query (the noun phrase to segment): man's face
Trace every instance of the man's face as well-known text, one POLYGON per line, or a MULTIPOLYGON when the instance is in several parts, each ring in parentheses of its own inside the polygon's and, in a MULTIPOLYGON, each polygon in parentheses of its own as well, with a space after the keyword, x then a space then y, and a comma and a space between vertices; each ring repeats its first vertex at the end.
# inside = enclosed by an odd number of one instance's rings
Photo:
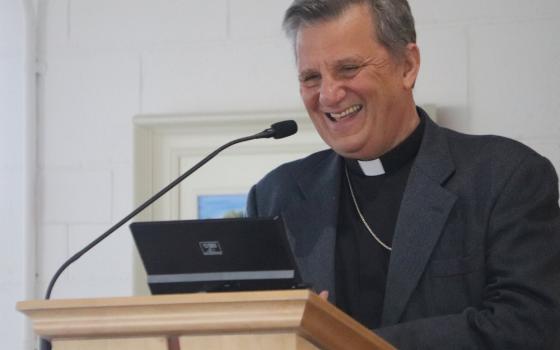
MULTIPOLYGON (((339 154, 349 158, 372 159, 384 154, 406 138, 418 123, 411 91, 414 82, 410 76, 410 62, 394 58, 377 40, 370 12, 367 5, 353 5, 337 18, 304 26, 299 29, 296 38, 297 65, 300 83, 300 93, 308 113, 320 135, 327 144, 339 154)), ((417 54, 417 48, 413 43, 413 48, 417 54)), ((417 68, 413 73, 416 79, 417 68)))

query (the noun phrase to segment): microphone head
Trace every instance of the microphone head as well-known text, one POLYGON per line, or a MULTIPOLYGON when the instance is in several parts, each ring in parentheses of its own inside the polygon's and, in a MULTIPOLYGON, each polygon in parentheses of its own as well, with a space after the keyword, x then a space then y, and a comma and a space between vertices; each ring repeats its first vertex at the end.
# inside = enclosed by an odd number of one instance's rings
POLYGON ((292 135, 296 133, 298 129, 297 123, 293 120, 286 120, 284 121, 278 122, 271 125, 270 130, 274 131, 273 132, 272 137, 276 139, 279 139, 287 137, 292 135))

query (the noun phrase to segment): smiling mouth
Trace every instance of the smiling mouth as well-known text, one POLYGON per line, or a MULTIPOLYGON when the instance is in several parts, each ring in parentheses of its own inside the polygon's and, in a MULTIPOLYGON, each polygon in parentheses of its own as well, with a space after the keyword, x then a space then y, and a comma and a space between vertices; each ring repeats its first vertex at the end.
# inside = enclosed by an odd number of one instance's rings
POLYGON ((337 122, 349 117, 353 116, 359 112, 364 107, 361 105, 354 105, 339 113, 325 113, 328 119, 334 122, 337 122))

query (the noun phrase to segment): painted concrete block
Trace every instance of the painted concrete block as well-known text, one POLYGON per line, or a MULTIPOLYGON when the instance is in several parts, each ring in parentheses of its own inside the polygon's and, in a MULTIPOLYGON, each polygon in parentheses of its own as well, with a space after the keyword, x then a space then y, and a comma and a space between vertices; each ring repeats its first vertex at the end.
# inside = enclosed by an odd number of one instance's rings
POLYGON ((16 177, 21 172, 9 172, 0 170, 0 192, 2 196, 0 199, 0 252, 2 271, 0 274, 0 286, 18 281, 23 282, 22 275, 24 272, 23 263, 25 260, 25 250, 24 213, 24 204, 23 200, 24 186, 20 179, 16 177))
POLYGON ((44 96, 44 109, 41 120, 39 147, 41 165, 50 167, 63 166, 107 166, 113 163, 130 162, 132 155, 132 118, 138 111, 139 106, 140 74, 139 61, 137 55, 121 54, 103 54, 93 55, 77 53, 51 60, 45 79, 44 96))
POLYGON ((0 290, 0 313, 2 316, 0 331, 0 336, 2 340, 2 347, 6 349, 31 349, 27 346, 25 337, 26 325, 24 315, 15 311, 15 306, 16 302, 24 300, 24 292, 22 287, 18 285, 8 285, 4 284, 0 290))
POLYGON ((252 0, 235 0, 229 2, 230 12, 230 37, 233 39, 256 38, 284 37, 284 34, 281 25, 284 14, 286 10, 292 2, 291 0, 276 0, 272 1, 252 0))
POLYGON ((470 62, 472 126, 473 131, 478 132, 504 134, 517 139, 528 138, 551 138, 560 139, 560 100, 558 99, 560 82, 560 38, 557 34, 560 30, 560 21, 551 20, 536 22, 530 21, 507 24, 479 25, 471 29, 471 48, 470 62))
POLYGON ((0 234, 0 240, 7 239, 11 234, 15 235, 22 234, 22 229, 21 225, 23 221, 23 208, 24 184, 22 180, 23 174, 22 170, 12 168, 10 169, 0 169, 0 192, 2 196, 0 199, 0 223, 7 228, 3 228, 0 234), (11 233, 10 227, 16 232, 11 233))
POLYGON ((189 50, 161 52, 153 52, 146 54, 143 60, 144 66, 143 113, 207 111, 292 109, 300 108, 297 77, 292 49, 287 39, 260 43, 229 43, 225 45, 206 45, 193 47, 189 50))
MULTIPOLYGON (((4 166, 0 166, 0 225, 1 229, 0 234, 0 264, 1 268, 0 279, 0 289, 6 288, 10 285, 23 287, 25 278, 24 264, 26 260, 26 244, 24 226, 25 221, 24 214, 24 200, 25 186, 23 178, 23 171, 19 168, 9 163, 17 163, 17 160, 10 159, 6 159, 4 166)), ((11 145, 11 149, 18 150, 17 145, 11 145)))
POLYGON ((560 173, 560 134, 559 138, 553 139, 521 139, 519 140, 539 153, 551 161, 554 166, 557 173, 560 173))
MULTIPOLYGON (((55 272, 64 262, 69 257, 68 242, 68 230, 67 225, 59 224, 40 224, 37 229, 37 288, 38 296, 43 297, 49 282, 55 272)), ((67 280, 67 276, 63 275, 57 283, 57 285, 61 284, 65 280, 67 280)))
POLYGON ((466 111, 468 102, 468 54, 467 50, 468 42, 467 33, 464 26, 440 26, 436 27, 418 27, 418 42, 421 58, 421 66, 414 92, 415 99, 418 104, 431 104, 436 106, 438 120, 446 126, 461 129, 467 121, 466 111))
POLYGON ((96 281, 92 282, 86 281, 81 281, 78 283, 69 282, 67 283, 57 291, 57 298, 107 298, 133 295, 132 289, 129 285, 129 281, 125 281, 121 280, 109 280, 102 283, 96 281))
POLYGON ((14 49, 18 51, 23 50, 25 46, 25 41, 21 40, 21 36, 24 35, 25 21, 23 6, 23 2, 9 1, 1 1, 0 6, 0 56, 8 55, 15 51, 14 49), (10 36, 5 34, 10 33, 10 36))
MULTIPOLYGON (((127 228, 117 231, 67 268, 60 277, 53 290, 52 298, 73 298, 128 295, 132 295, 132 240, 127 228)), ((40 238, 39 273, 38 284, 39 296, 42 297, 53 274, 64 261, 89 243, 108 228, 104 225, 76 224, 78 225, 45 225, 40 232, 40 237, 45 237, 44 241, 40 238)))
POLYGON ((26 81, 24 60, 25 56, 20 52, 12 52, 10 55, 0 55, 0 126, 0 167, 5 166, 9 164, 13 166, 14 164, 22 161, 19 157, 21 156, 25 122, 25 85, 26 81))
POLYGON ((203 41, 224 39, 226 35, 226 23, 227 13, 226 0, 187 1, 165 0, 74 0, 71 5, 70 20, 70 35, 72 46, 78 48, 107 48, 118 49, 127 48, 140 49, 148 47, 172 46, 194 41, 203 41))
POLYGON ((437 0, 429 1, 410 0, 409 2, 416 20, 420 24, 434 24, 464 22, 479 22, 513 20, 526 19, 559 18, 560 6, 558 2, 554 0, 538 0, 534 1, 514 0, 477 0, 471 1, 449 0, 437 0))
POLYGON ((42 170, 39 175, 43 180, 42 186, 43 192, 41 198, 41 222, 48 223, 110 223, 112 202, 112 185, 111 172, 107 170, 77 170, 42 170))
POLYGON ((134 209, 133 204, 133 191, 134 179, 132 163, 128 164, 117 165, 113 167, 112 172, 113 191, 112 192, 113 199, 112 200, 113 204, 112 213, 112 222, 117 222, 120 220, 134 209))
POLYGON ((43 64, 45 63, 45 59, 49 54, 58 53, 62 50, 67 48, 69 44, 70 25, 69 20, 69 13, 72 2, 71 0, 50 0, 47 2, 43 2, 38 5, 41 12, 42 23, 40 23, 41 27, 38 33, 38 42, 41 44, 37 46, 39 55, 43 64))
MULTIPOLYGON (((132 237, 127 225, 116 231, 80 258, 68 273, 71 284, 97 284, 110 296, 115 283, 128 283, 129 287, 132 288, 132 254, 133 244, 132 237)), ((69 226, 69 248, 72 254, 82 249, 107 230, 113 224, 103 225, 97 225, 78 224, 69 226)), ((122 288, 118 287, 115 293, 122 288)))

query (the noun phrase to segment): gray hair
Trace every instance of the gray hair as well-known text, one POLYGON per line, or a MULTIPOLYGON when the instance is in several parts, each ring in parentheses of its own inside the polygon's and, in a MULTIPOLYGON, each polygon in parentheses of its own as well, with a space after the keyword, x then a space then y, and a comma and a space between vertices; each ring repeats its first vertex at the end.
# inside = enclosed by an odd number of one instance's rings
POLYGON ((416 42, 416 34, 414 20, 407 0, 294 0, 292 4, 288 9, 285 14, 283 22, 283 27, 287 34, 294 42, 298 31, 302 26, 334 19, 338 17, 347 9, 351 6, 365 4, 369 6, 372 16, 373 24, 376 29, 378 41, 390 51, 393 55, 398 57, 402 55, 407 44, 416 42))

